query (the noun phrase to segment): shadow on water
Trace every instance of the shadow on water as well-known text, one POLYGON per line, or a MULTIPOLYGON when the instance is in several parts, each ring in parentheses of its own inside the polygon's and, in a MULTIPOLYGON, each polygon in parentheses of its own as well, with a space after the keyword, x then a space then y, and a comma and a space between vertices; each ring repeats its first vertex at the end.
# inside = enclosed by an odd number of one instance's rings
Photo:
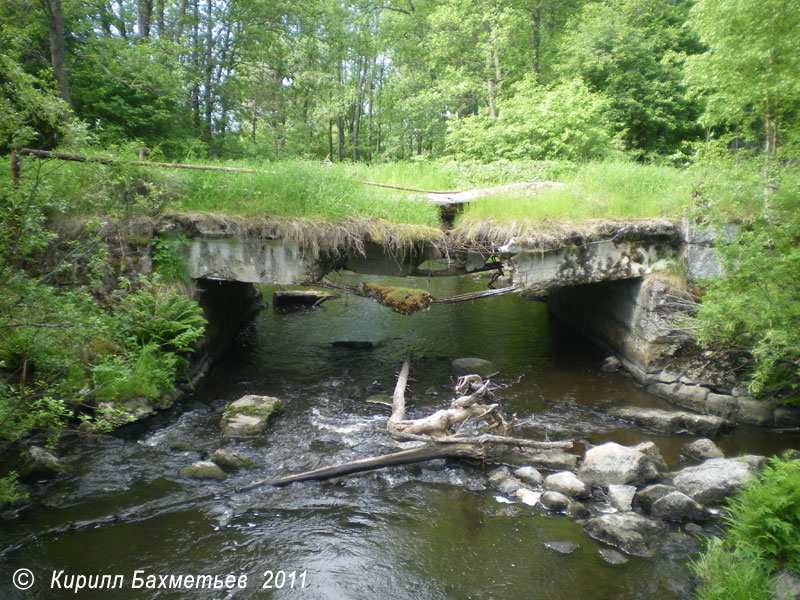
MULTIPOLYGON (((374 472, 331 482, 302 484, 238 494, 232 491, 256 479, 281 475, 391 451, 397 446, 375 430, 385 425, 387 409, 365 401, 371 394, 392 392, 395 374, 409 349, 415 356, 408 416, 420 416, 447 403, 452 384, 449 371, 452 358, 472 356, 491 359, 497 368, 498 398, 507 414, 515 413, 526 424, 525 434, 596 442, 613 439, 627 444, 653 438, 673 467, 686 437, 651 435, 606 416, 607 408, 623 404, 667 407, 621 374, 603 374, 596 367, 602 357, 560 323, 549 320, 545 304, 509 296, 439 307, 406 318, 362 298, 347 297, 327 302, 322 308, 288 313, 265 310, 246 331, 200 391, 180 410, 159 417, 136 432, 67 447, 76 476, 37 491, 35 506, 17 518, 0 524, 0 546, 78 520, 135 510, 135 518, 57 535, 45 535, 0 560, 0 576, 6 598, 75 598, 73 590, 49 590, 51 573, 125 575, 125 587, 114 591, 114 598, 281 598, 296 595, 318 599, 374 598, 475 599, 675 599, 689 597, 685 554, 638 559, 614 566, 603 561, 597 546, 572 520, 521 504, 499 503, 481 469, 440 461, 374 472), (262 439, 233 441, 221 435, 218 425, 225 404, 247 393, 274 395, 284 400, 285 410, 262 439), (150 574, 248 574, 247 589, 233 591, 131 590, 133 571, 138 569, 150 574), (179 470, 219 448, 236 449, 246 454, 256 466, 221 483, 182 479, 179 470), (305 589, 263 589, 265 571, 295 573, 294 585, 305 589), (36 574, 37 584, 23 593, 5 583, 23 566, 36 574), (573 541, 580 548, 564 556, 544 547, 546 541, 573 541), (362 350, 332 346, 340 341, 372 341, 374 349, 362 350)), ((721 441, 729 451, 759 451, 769 443, 765 434, 746 430, 721 441)), ((478 289, 473 281, 440 279, 426 282, 437 297, 478 289)), ((108 597, 108 592, 84 590, 79 597, 108 597)), ((419 280, 399 284, 418 288, 419 280)))

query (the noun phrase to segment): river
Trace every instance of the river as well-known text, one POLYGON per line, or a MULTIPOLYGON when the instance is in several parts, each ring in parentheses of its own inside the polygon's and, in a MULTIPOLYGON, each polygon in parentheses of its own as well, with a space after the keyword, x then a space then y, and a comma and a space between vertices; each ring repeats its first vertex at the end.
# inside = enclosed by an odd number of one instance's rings
MULTIPOLYGON (((333 481, 235 493, 248 482, 397 450, 377 429, 385 425, 388 409, 365 401, 371 394, 390 393, 406 351, 414 352, 413 387, 408 417, 423 416, 448 403, 452 387, 449 370, 452 358, 476 356, 492 360, 498 371, 496 397, 507 414, 517 413, 522 426, 517 435, 595 443, 609 439, 628 444, 651 438, 673 468, 678 465, 680 447, 692 438, 649 434, 605 415, 609 407, 628 405, 668 408, 666 403, 646 393, 626 375, 600 373, 601 354, 547 314, 546 304, 511 295, 437 307, 404 317, 361 297, 343 297, 316 309, 282 313, 267 308, 243 334, 197 393, 179 407, 111 436, 88 440, 65 439, 60 449, 75 470, 72 478, 36 489, 33 507, 0 522, 0 547, 31 536, 25 544, 0 559, 0 586, 4 598, 76 598, 73 589, 61 589, 76 576, 122 575, 122 587, 113 591, 81 590, 80 598, 127 598, 490 599, 589 600, 677 599, 691 597, 687 552, 663 552, 651 559, 631 557, 625 564, 611 565, 597 552, 602 547, 569 518, 518 502, 508 503, 488 486, 484 469, 442 461, 392 468, 333 481), (278 396, 286 407, 261 439, 233 441, 221 435, 218 424, 225 404, 249 393, 278 396), (221 447, 243 451, 256 465, 221 482, 182 479, 179 470, 221 447), (182 575, 247 576, 246 587, 216 590, 132 589, 151 575, 182 575), (74 531, 51 531, 68 523, 118 514, 125 518, 74 531), (14 572, 28 568, 36 579, 30 589, 21 592, 9 583, 14 572), (565 556, 543 546, 550 541, 574 541, 580 548, 565 556), (331 346, 341 340, 374 342, 374 350, 357 350, 331 346)), ((718 442, 726 452, 772 453, 796 441, 741 427, 718 442)), ((469 278, 401 281, 406 287, 428 286, 438 298, 481 288, 469 278)))

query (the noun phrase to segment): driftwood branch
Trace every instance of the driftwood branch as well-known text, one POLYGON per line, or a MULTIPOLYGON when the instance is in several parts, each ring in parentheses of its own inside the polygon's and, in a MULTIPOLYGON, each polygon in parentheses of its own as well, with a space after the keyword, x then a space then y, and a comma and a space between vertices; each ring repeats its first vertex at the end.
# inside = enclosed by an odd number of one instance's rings
POLYGON ((392 398, 392 413, 384 431, 397 440, 425 442, 422 446, 381 456, 366 458, 283 477, 256 481, 237 491, 246 492, 265 486, 277 487, 304 481, 318 481, 393 466, 417 463, 435 459, 449 458, 505 461, 509 459, 530 464, 548 464, 548 452, 554 450, 560 452, 573 446, 572 441, 539 441, 517 438, 507 435, 511 428, 496 403, 485 404, 493 395, 491 382, 476 375, 467 375, 459 378, 455 386, 456 396, 448 407, 420 419, 405 419, 405 392, 410 373, 411 355, 409 351, 403 361, 392 398), (483 420, 488 424, 482 431, 498 430, 502 435, 484 433, 470 437, 459 435, 464 423, 474 417, 477 422, 483 420), (458 434, 450 434, 450 428, 459 423, 458 434))
POLYGON ((392 398, 392 413, 389 420, 388 427, 393 428, 397 423, 405 420, 405 390, 409 376, 411 357, 411 353, 408 352, 402 365, 392 398))

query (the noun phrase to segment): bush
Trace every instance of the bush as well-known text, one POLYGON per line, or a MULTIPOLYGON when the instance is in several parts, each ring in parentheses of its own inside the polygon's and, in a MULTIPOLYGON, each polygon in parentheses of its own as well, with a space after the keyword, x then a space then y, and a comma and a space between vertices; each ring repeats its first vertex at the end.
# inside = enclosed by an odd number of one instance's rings
POLYGON ((771 598, 772 572, 786 568, 797 570, 800 566, 800 460, 787 456, 782 459, 770 458, 759 479, 753 479, 728 503, 727 536, 725 540, 715 539, 709 540, 706 553, 691 566, 702 581, 697 595, 703 600, 727 600, 731 599, 754 600, 771 598))
MULTIPOLYGON (((784 174, 779 189, 765 196, 763 192, 757 195, 758 211, 739 225, 735 239, 716 243, 728 272, 727 277, 707 282, 708 286, 698 313, 699 339, 705 343, 751 352, 754 361, 750 390, 755 394, 770 393, 783 396, 787 402, 797 402, 800 397, 800 262, 800 218, 797 211, 798 187, 796 175, 784 174)), ((716 211, 715 198, 704 192, 705 209, 712 214, 716 211)), ((725 214, 717 217, 720 228, 727 219, 727 213, 736 207, 726 200, 725 214)), ((741 212, 753 214, 754 206, 742 207, 741 212)))
POLYGON ((496 119, 485 116, 471 116, 450 123, 448 145, 451 152, 460 157, 485 161, 500 159, 519 159, 583 161, 611 155, 618 144, 606 115, 607 105, 603 95, 591 93, 585 85, 576 80, 549 87, 539 86, 530 78, 517 85, 516 93, 506 100, 498 102, 499 115, 496 119))

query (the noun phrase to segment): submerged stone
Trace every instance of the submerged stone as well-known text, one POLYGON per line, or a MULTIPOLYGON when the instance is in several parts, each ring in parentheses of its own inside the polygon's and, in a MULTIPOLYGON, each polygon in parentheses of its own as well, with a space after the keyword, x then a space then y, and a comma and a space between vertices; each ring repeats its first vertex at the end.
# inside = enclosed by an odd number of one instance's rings
POLYGON ((549 541, 543 543, 544 547, 559 553, 562 554, 570 554, 580 548, 579 544, 574 542, 566 541, 549 541))
POLYGON ((282 410, 283 406, 277 398, 267 396, 247 395, 232 403, 225 410, 220 425, 222 433, 231 437, 249 437, 261 434, 265 431, 267 422, 272 415, 282 410))

